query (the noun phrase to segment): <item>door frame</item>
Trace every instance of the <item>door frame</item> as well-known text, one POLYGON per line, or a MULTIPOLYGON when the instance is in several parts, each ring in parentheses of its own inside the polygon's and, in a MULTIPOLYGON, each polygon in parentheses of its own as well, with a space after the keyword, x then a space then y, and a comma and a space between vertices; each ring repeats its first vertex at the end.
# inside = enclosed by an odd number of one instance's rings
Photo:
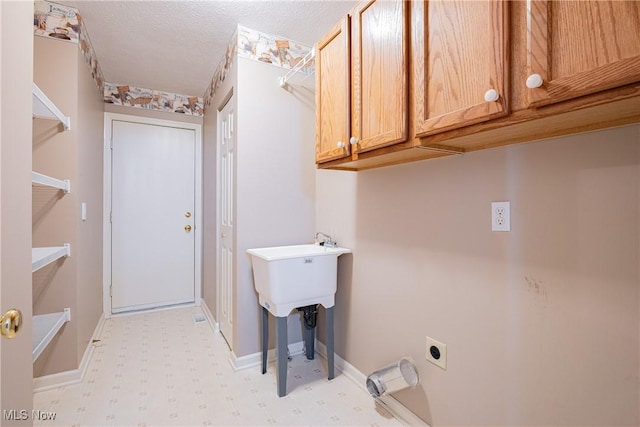
POLYGON ((203 184, 202 180, 203 160, 202 125, 198 124, 115 113, 105 112, 104 129, 103 204, 103 309, 105 318, 113 317, 110 291, 112 278, 111 272, 112 264, 111 252, 112 248, 111 240, 112 228, 111 220, 112 180, 112 121, 126 121, 132 123, 170 127, 193 130, 195 134, 195 207, 194 211, 195 219, 195 228, 194 233, 195 243, 194 254, 195 258, 194 285, 194 305, 200 305, 202 294, 202 265, 203 231, 203 184))

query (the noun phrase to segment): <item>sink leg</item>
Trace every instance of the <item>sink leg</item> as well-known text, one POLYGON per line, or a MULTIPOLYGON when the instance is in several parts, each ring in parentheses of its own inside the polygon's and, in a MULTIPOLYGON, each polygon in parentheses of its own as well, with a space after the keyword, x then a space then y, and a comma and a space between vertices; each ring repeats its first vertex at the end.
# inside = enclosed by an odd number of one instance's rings
POLYGON ((328 371, 328 379, 331 380, 334 378, 334 327, 334 318, 333 307, 331 307, 326 309, 326 340, 328 371))
POLYGON ((262 343, 261 341, 262 347, 262 374, 266 374, 267 370, 268 341, 269 332, 268 329, 268 318, 269 314, 268 310, 264 307, 262 307, 262 315, 261 319, 262 327, 262 343))
POLYGON ((276 375, 277 375, 277 392, 279 397, 284 397, 286 394, 287 368, 288 355, 287 352, 287 316, 282 317, 276 317, 276 328, 277 350, 276 375))

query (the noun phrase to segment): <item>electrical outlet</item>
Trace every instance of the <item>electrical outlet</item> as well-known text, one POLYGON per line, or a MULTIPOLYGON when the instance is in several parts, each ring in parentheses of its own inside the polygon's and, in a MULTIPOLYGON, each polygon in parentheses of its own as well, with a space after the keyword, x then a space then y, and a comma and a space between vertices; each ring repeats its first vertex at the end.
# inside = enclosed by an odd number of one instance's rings
POLYGON ((446 361, 447 357, 447 345, 440 342, 429 337, 426 337, 426 358, 428 361, 445 370, 447 365, 446 361))
POLYGON ((501 231, 508 232, 511 230, 510 223, 510 202, 491 202, 491 209, 492 231, 501 231))

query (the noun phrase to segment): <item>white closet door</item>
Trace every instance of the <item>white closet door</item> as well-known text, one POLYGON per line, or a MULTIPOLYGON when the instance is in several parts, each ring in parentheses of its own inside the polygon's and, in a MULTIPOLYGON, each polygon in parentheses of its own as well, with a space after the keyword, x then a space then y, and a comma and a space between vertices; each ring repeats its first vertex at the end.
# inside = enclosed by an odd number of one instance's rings
POLYGON ((233 345, 233 296, 234 270, 233 266, 234 242, 234 168, 235 158, 234 104, 231 98, 219 113, 218 132, 220 163, 220 172, 219 176, 220 188, 220 205, 219 209, 220 227, 220 256, 218 264, 220 266, 218 295, 220 299, 220 329, 231 349, 233 345))
POLYGON ((112 125, 112 307, 113 313, 185 303, 194 302, 195 258, 194 218, 195 196, 195 130, 113 120, 112 125))

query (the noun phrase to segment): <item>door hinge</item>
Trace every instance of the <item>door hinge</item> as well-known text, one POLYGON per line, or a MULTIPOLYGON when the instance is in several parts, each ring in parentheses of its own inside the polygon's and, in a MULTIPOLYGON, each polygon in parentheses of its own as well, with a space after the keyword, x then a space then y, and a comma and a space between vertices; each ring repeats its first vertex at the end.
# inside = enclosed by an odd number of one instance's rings
POLYGON ((110 223, 112 223, 113 215, 111 211, 110 214, 110 223))
POLYGON ((112 297, 112 290, 113 286, 114 285, 110 284, 109 294, 111 294, 108 296, 112 297))
POLYGON ((111 137, 110 142, 110 149, 113 150, 113 137, 111 137))

